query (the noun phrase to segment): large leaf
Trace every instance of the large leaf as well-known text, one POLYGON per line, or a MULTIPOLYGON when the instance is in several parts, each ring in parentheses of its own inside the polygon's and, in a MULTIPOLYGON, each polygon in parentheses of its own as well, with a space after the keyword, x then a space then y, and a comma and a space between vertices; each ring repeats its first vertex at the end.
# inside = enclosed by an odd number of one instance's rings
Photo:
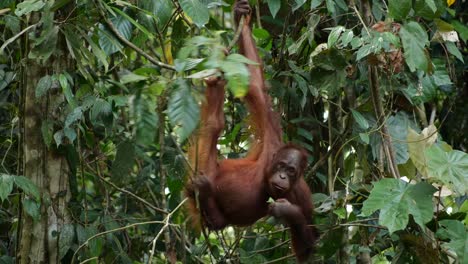
POLYGON ((427 34, 423 27, 419 23, 412 21, 408 23, 403 25, 399 33, 400 37, 401 37, 404 50, 404 54, 405 60, 411 71, 413 72, 417 69, 427 71, 429 63, 425 50, 425 46, 429 43, 427 34))
POLYGON ((209 13, 207 6, 202 4, 199 0, 180 0, 179 2, 183 10, 193 21, 200 28, 207 24, 210 16, 209 13))
POLYGON ((387 227, 390 233, 403 229, 407 226, 410 214, 412 215, 416 223, 423 227, 425 223, 429 222, 432 218, 433 212, 433 207, 432 196, 436 189, 428 183, 423 182, 413 185, 407 183, 401 180, 395 179, 382 179, 374 185, 369 197, 364 203, 362 210, 363 215, 368 216, 380 209, 379 224, 387 227))
POLYGON ((175 132, 177 133, 181 141, 184 141, 196 127, 198 123, 199 119, 199 107, 194 99, 191 94, 188 86, 184 79, 178 79, 176 83, 176 88, 171 97, 169 101, 168 108, 168 116, 171 123, 174 127, 175 132))
POLYGON ((435 142, 437 138, 437 128, 432 125, 424 129, 420 134, 419 134, 410 128, 408 131, 407 140, 409 153, 411 160, 420 173, 427 178, 429 176, 428 165, 427 159, 425 154, 425 150, 431 146, 435 142))
POLYGON ((457 150, 452 150, 447 152, 437 145, 434 145, 425 151, 428 162, 428 168, 432 173, 433 177, 442 182, 461 195, 468 194, 468 154, 457 150))
POLYGON ((441 227, 437 232, 437 236, 443 238, 441 239, 450 240, 450 242, 442 244, 442 247, 454 251, 457 255, 459 263, 468 263, 468 232, 466 228, 462 222, 454 220, 443 220, 439 222, 441 227))
POLYGON ((402 20, 407 17, 411 9, 412 5, 412 1, 404 0, 389 0, 388 2, 389 16, 393 18, 398 20, 402 20))
POLYGON ((28 198, 26 198, 22 200, 24 211, 30 216, 32 217, 34 221, 39 221, 41 217, 40 208, 40 204, 36 201, 32 199, 28 198))

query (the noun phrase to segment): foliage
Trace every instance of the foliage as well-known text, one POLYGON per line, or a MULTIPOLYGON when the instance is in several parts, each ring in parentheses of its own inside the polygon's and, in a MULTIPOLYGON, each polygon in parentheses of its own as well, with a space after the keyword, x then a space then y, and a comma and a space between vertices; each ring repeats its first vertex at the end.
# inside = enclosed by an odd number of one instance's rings
MULTIPOLYGON (((24 160, 21 138, 27 113, 23 112, 24 74, 34 62, 42 66, 41 77, 35 88, 35 100, 48 101, 52 110, 40 123, 42 140, 48 151, 65 158, 70 168, 68 190, 60 197, 70 197, 68 205, 71 220, 60 227, 56 234, 59 258, 64 264, 73 261, 100 263, 224 262, 247 263, 293 263, 287 229, 274 219, 266 216, 250 228, 228 227, 223 232, 203 234, 193 229, 184 206, 183 188, 191 169, 187 162, 186 146, 199 121, 199 105, 203 98, 203 78, 218 76, 228 80, 229 95, 225 103, 226 129, 217 145, 224 157, 240 157, 247 151, 251 134, 248 125, 247 108, 238 100, 247 94, 249 79, 248 64, 253 64, 234 49, 226 53, 225 48, 235 36, 231 14, 233 2, 202 0, 97 1, 0 0, 0 193, 0 262, 14 263, 16 243, 22 243, 17 234, 23 211, 40 224, 55 198, 33 184, 28 175, 20 176, 24 160), (72 62, 69 69, 52 67, 52 63, 67 58, 72 62), (64 103, 54 104, 53 95, 64 97, 64 103)), ((454 263, 468 263, 468 198, 467 80, 468 2, 459 0, 381 0, 358 1, 328 0, 253 0, 253 29, 275 110, 281 114, 285 141, 291 141, 306 148, 310 154, 306 180, 314 193, 315 211, 314 221, 321 238, 314 259, 319 263, 454 263)))

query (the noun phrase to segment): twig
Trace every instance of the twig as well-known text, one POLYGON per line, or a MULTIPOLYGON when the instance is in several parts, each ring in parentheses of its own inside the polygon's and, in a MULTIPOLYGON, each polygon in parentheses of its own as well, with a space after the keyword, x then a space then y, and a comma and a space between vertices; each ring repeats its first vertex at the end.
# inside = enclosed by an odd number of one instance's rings
POLYGON ((92 240, 98 237, 111 233, 124 230, 137 226, 151 224, 165 224, 165 222, 161 221, 147 221, 145 222, 135 223, 125 226, 109 230, 96 234, 87 239, 86 241, 79 246, 75 252, 72 257, 71 263, 74 263, 76 256, 77 253, 92 240))
POLYGON ((97 7, 99 13, 104 20, 106 24, 119 40, 127 46, 131 48, 144 57, 152 63, 160 67, 175 71, 175 67, 171 65, 167 64, 164 63, 157 60, 147 53, 128 40, 123 36, 121 34, 118 30, 108 18, 102 9, 101 5, 100 0, 95 0, 95 3, 97 7))
POLYGON ((383 148, 387 158, 388 166, 393 177, 399 179, 400 175, 398 169, 394 155, 393 147, 390 139, 387 135, 389 134, 386 124, 384 122, 384 110, 380 100, 381 100, 380 96, 377 72, 377 68, 374 66, 369 66, 368 68, 371 96, 378 125, 381 127, 382 134, 381 135, 383 148))
POLYGON ((166 228, 170 225, 169 222, 170 219, 173 214, 189 199, 187 198, 185 198, 178 206, 167 215, 163 222, 164 224, 164 225, 160 230, 152 242, 152 248, 150 253, 150 257, 148 263, 152 263, 152 257, 153 259, 156 243, 159 237, 166 228))
POLYGON ((156 207, 149 202, 133 193, 125 189, 121 188, 117 186, 113 183, 109 181, 101 176, 100 175, 100 179, 106 183, 110 185, 114 188, 121 192, 126 194, 136 199, 152 209, 156 211, 164 214, 168 214, 168 212, 162 209, 156 207))
POLYGON ((5 42, 0 48, 0 54, 4 52, 3 51, 6 47, 8 45, 13 42, 19 37, 26 32, 32 28, 35 28, 37 24, 33 24, 24 29, 20 32, 11 38, 6 41, 5 42))
POLYGON ((6 9, 0 9, 0 15, 2 15, 7 13, 12 9, 8 8, 4 8, 6 9))

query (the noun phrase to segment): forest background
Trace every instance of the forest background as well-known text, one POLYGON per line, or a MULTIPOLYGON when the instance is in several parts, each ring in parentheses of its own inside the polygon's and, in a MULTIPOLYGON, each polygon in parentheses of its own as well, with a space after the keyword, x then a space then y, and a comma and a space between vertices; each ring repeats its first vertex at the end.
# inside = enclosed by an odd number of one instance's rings
MULTIPOLYGON (((246 125, 246 109, 240 98, 246 93, 249 75, 242 56, 237 55, 232 17, 232 1, 210 0, 82 0, 1 0, 0 10, 0 263, 294 263, 287 229, 271 218, 264 218, 251 227, 228 228, 221 232, 201 233, 193 229, 184 207, 183 187, 190 172, 186 157, 187 141, 199 122, 199 104, 203 97, 203 77, 223 71, 229 91, 225 104, 226 128, 218 145, 223 157, 235 158, 246 154, 251 133, 246 125), (224 53, 224 47, 233 47, 228 57, 224 53)), ((468 0, 253 0, 253 33, 262 58, 275 110, 281 114, 284 138, 306 148, 310 155, 305 178, 312 190, 315 207, 314 223, 321 234, 314 261, 318 263, 468 263, 468 71, 465 63, 468 59, 468 0)))

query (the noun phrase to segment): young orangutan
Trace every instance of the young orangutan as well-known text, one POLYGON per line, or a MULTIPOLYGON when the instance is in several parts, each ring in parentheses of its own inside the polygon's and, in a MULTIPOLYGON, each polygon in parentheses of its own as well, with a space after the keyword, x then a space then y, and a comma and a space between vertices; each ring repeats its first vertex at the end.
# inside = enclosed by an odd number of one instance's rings
POLYGON ((193 212, 197 212, 196 203, 196 193, 198 193, 199 210, 204 225, 212 230, 222 229, 228 225, 246 226, 267 215, 271 215, 280 219, 290 227, 293 247, 298 261, 306 261, 311 254, 315 240, 313 229, 307 225, 311 224, 313 208, 310 189, 302 177, 307 163, 307 156, 303 149, 291 144, 284 144, 281 140, 282 132, 279 117, 272 109, 270 99, 266 92, 261 63, 249 26, 251 10, 247 0, 241 0, 235 3, 234 12, 237 24, 243 15, 245 22, 239 39, 240 53, 259 65, 249 65, 250 76, 249 92, 244 99, 252 117, 255 134, 254 144, 245 158, 218 160, 217 140, 224 126, 223 106, 225 81, 219 78, 206 79, 206 100, 202 105, 200 129, 197 134, 197 142, 190 147, 190 158, 193 165, 196 161, 197 174, 193 178, 193 183, 188 185, 186 190, 193 212), (276 200, 271 205, 267 202, 270 197, 276 200))

